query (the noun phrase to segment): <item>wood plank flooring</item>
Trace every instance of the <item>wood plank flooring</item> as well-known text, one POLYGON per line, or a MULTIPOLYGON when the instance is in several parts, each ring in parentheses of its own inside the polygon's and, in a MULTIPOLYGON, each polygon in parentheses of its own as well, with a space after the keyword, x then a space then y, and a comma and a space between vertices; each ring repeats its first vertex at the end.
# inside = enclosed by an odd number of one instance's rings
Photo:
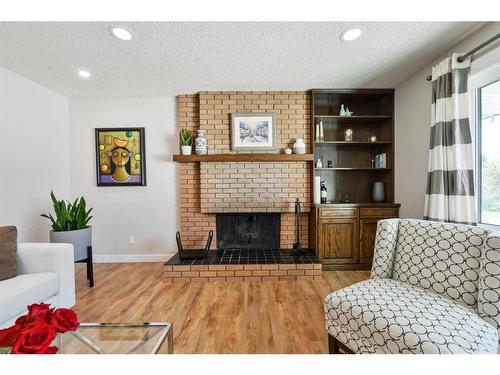
POLYGON ((174 353, 327 353, 327 337, 324 323, 323 299, 330 292, 368 278, 369 271, 324 271, 322 281, 279 281, 251 282, 247 281, 174 283, 170 285, 164 281, 163 263, 131 263, 127 264, 95 264, 95 288, 89 288, 86 283, 85 264, 76 264, 77 304, 75 308, 81 322, 121 322, 164 321, 173 322, 174 332, 174 353))

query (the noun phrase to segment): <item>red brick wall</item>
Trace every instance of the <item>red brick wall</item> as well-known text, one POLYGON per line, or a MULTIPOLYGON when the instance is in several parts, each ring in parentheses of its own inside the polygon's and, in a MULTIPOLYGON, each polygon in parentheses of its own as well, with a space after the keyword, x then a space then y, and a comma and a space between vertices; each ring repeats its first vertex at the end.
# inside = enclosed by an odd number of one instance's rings
MULTIPOLYGON (((303 138, 306 145, 306 150, 310 152, 311 127, 310 122, 310 93, 300 91, 276 91, 242 92, 199 92, 199 115, 200 127, 206 130, 210 153, 231 153, 230 130, 230 114, 236 112, 275 112, 277 119, 277 142, 278 152, 293 145, 296 138, 303 138)), ((275 153, 273 150, 268 152, 275 153)))
MULTIPOLYGON (((303 241, 307 247, 308 231, 307 213, 310 209, 311 197, 310 180, 311 166, 308 162, 264 163, 181 163, 180 168, 180 222, 185 246, 203 246, 209 229, 215 229, 215 212, 282 212, 281 235, 281 246, 286 248, 291 247, 294 241, 294 225, 293 204, 295 198, 299 198, 304 204, 301 221, 303 241)), ((306 145, 306 152, 311 152, 310 137, 310 95, 306 92, 278 92, 203 92, 193 95, 178 95, 178 116, 179 128, 185 127, 192 130, 201 128, 206 130, 210 154, 230 153, 230 114, 234 112, 275 112, 277 120, 277 140, 278 152, 287 147, 291 147, 297 138, 303 138, 306 145)))

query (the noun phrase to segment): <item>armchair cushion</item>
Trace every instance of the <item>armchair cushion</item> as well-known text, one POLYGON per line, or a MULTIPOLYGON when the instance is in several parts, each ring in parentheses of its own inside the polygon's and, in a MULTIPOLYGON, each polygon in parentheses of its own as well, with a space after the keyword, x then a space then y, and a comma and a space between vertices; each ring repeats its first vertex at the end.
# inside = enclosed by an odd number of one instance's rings
POLYGON ((329 294, 325 300, 325 314, 327 329, 331 335, 357 353, 496 353, 498 345, 497 329, 483 320, 468 308, 454 301, 427 290, 395 280, 387 279, 370 279, 329 294))
POLYGON ((436 292, 466 306, 477 307, 477 302, 482 251, 487 235, 487 231, 479 227, 410 219, 400 219, 399 224, 396 248, 392 273, 392 279, 396 280, 436 292))

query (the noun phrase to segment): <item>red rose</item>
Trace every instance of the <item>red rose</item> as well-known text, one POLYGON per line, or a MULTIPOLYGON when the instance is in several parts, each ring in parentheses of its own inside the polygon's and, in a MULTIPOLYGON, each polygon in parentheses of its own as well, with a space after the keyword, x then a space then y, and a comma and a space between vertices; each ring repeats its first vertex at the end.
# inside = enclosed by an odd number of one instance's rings
POLYGON ((4 329, 0 330, 0 347, 9 347, 13 346, 21 332, 24 328, 24 325, 20 324, 15 324, 14 326, 4 329))
POLYGON ((59 308, 53 312, 50 323, 53 326, 57 333, 63 333, 69 331, 74 331, 78 328, 80 324, 77 319, 77 314, 73 310, 65 308, 59 308))
POLYGON ((46 351, 46 352, 42 354, 57 354, 58 350, 59 350, 58 347, 54 346, 50 346, 46 351))
POLYGON ((56 335, 55 329, 51 326, 40 320, 26 327, 20 334, 17 340, 12 347, 12 354, 37 354, 54 353, 54 347, 49 347, 56 335))
POLYGON ((33 323, 39 320, 41 320, 48 324, 50 323, 51 317, 54 310, 55 309, 51 309, 49 304, 42 303, 38 304, 33 304, 28 307, 28 314, 20 317, 16 320, 16 324, 24 325, 33 323))

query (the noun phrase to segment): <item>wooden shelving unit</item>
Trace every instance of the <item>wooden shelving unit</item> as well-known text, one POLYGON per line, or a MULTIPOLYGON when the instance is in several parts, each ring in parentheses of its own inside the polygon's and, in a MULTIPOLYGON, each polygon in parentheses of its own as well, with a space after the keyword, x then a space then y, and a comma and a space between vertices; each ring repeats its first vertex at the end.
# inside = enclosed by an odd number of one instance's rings
POLYGON ((322 263, 324 269, 371 269, 377 222, 382 219, 399 217, 399 204, 394 204, 394 89, 333 89, 331 90, 312 90, 312 100, 311 119, 313 152, 315 161, 320 158, 325 168, 316 168, 312 165, 312 176, 320 176, 325 182, 328 192, 328 204, 315 204, 311 213, 309 233, 310 237, 309 243, 322 263), (377 180, 385 183, 386 198, 384 203, 372 203, 372 186, 377 180), (372 161, 376 154, 386 153, 386 168, 373 168, 372 161), (338 116, 341 104, 346 105, 353 112, 353 116, 338 116), (320 140, 316 138, 316 125, 322 122, 324 139, 320 140), (353 131, 353 141, 346 142, 343 134, 348 127, 353 131), (376 143, 367 141, 373 135, 377 137, 376 143), (327 168, 329 159, 333 164, 334 168, 327 168), (342 198, 349 202, 342 202, 342 198))
POLYGON ((371 203, 371 190, 374 181, 384 181, 386 190, 386 203, 394 202, 394 175, 393 170, 394 160, 394 89, 322 89, 312 91, 311 109, 313 152, 315 161, 321 158, 324 168, 313 168, 313 176, 319 176, 325 181, 328 191, 329 201, 340 202, 343 192, 348 191, 352 201, 356 203, 371 203), (373 168, 373 160, 376 154, 386 153, 386 168, 373 168), (341 104, 345 105, 353 112, 353 116, 339 116, 341 104), (320 141, 316 136, 316 124, 323 123, 324 138, 320 141), (344 138, 344 131, 349 128, 353 130, 353 141, 347 142, 344 138), (377 142, 370 142, 369 138, 373 135, 377 136, 377 142), (333 164, 334 168, 326 168, 329 159, 333 164))
POLYGON ((173 161, 181 163, 204 162, 296 162, 307 161, 309 162, 314 160, 313 154, 293 154, 289 155, 285 154, 213 154, 211 155, 173 155, 173 161))

